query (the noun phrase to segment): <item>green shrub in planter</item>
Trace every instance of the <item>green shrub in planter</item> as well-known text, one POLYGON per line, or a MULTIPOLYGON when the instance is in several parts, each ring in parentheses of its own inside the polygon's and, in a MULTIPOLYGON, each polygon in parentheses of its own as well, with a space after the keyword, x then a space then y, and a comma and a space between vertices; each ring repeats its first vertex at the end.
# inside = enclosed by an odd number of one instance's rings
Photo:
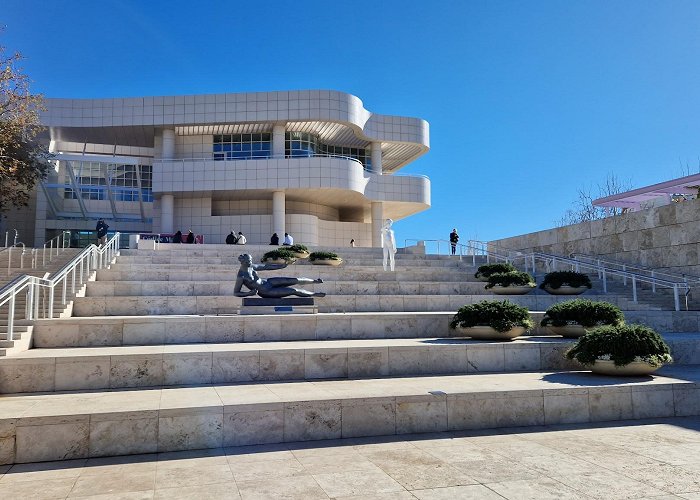
POLYGON ((454 316, 450 323, 450 328, 454 329, 458 326, 465 328, 476 326, 489 326, 500 332, 505 332, 517 327, 522 327, 530 330, 533 326, 528 309, 508 301, 495 301, 485 300, 478 303, 462 306, 454 316))
POLYGON ((590 289, 592 286, 589 276, 585 274, 571 271, 557 271, 546 274, 539 288, 544 290, 547 286, 553 289, 557 289, 564 285, 576 288, 585 286, 590 289))
POLYGON ((558 327, 576 324, 589 328, 605 325, 620 325, 624 323, 624 316, 620 308, 613 304, 607 302, 586 300, 587 299, 575 299, 554 304, 546 311, 545 315, 541 321, 541 326, 553 326, 558 327))
POLYGON ((289 250, 285 249, 278 249, 269 251, 264 254, 260 262, 264 262, 267 260, 284 260, 287 262, 293 262, 296 260, 296 256, 292 254, 289 250))
POLYGON ((580 338, 574 346, 566 352, 566 358, 575 359, 584 365, 591 365, 597 360, 609 360, 614 361, 615 366, 624 366, 634 361, 641 361, 657 367, 673 361, 671 356, 669 347, 658 333, 649 327, 633 324, 629 324, 600 326, 590 331, 580 338))
POLYGON ((331 252, 323 252, 319 251, 317 252, 312 252, 309 256, 309 261, 322 260, 341 260, 337 253, 331 252))
POLYGON ((488 264, 480 266, 474 276, 478 279, 487 279, 491 275, 497 273, 503 273, 512 272, 517 270, 512 264, 508 263, 496 263, 494 264, 488 264))
POLYGON ((289 251, 293 253, 301 253, 299 254, 309 253, 308 249, 309 248, 302 244, 295 244, 290 246, 286 246, 282 249, 289 251))
POLYGON ((532 288, 536 286, 534 278, 529 274, 525 272, 516 271, 491 274, 488 279, 488 283, 485 287, 487 290, 496 286, 508 287, 513 286, 528 286, 532 288))

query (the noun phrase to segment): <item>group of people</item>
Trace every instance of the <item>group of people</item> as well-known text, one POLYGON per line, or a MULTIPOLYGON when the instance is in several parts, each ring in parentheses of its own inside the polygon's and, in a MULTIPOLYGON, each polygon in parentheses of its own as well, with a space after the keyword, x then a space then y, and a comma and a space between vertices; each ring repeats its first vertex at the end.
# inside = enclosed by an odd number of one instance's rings
POLYGON ((231 231, 229 235, 225 238, 225 243, 231 245, 236 244, 240 245, 244 245, 247 243, 247 239, 244 234, 240 230, 236 236, 235 231, 231 231))
MULTIPOLYGON (((292 236, 288 233, 285 232, 283 241, 282 245, 290 246, 294 245, 294 240, 292 236)), ((279 237, 277 233, 275 233, 277 232, 273 233, 271 237, 270 244, 276 246, 280 245, 279 241, 279 237)))
POLYGON ((179 230, 175 232, 172 238, 172 243, 177 243, 196 244, 197 242, 196 238, 193 232, 189 230, 187 235, 183 236, 182 232, 179 230))

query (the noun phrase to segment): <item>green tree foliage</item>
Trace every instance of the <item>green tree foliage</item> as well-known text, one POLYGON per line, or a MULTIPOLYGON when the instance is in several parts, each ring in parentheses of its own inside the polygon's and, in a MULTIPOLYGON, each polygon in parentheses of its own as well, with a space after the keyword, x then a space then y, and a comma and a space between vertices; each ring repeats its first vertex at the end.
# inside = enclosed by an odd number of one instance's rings
POLYGON ((0 46, 0 214, 12 206, 19 207, 26 205, 30 194, 35 184, 46 176, 49 166, 47 161, 50 157, 48 151, 35 140, 42 129, 39 119, 39 113, 43 108, 43 96, 31 93, 29 89, 29 80, 18 65, 23 57, 18 53, 7 55, 4 47, 0 46))

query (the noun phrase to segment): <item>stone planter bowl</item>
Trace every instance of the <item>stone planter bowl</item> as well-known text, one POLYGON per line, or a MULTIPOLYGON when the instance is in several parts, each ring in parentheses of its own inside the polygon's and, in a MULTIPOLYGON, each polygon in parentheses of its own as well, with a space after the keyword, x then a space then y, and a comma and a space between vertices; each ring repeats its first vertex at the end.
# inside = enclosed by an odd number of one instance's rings
POLYGON ((337 266, 338 266, 343 262, 342 259, 317 259, 309 262, 313 265, 337 266))
POLYGON ((295 259, 289 260, 290 261, 283 259, 267 259, 262 263, 271 264, 293 264, 295 261, 295 259))
POLYGON ((486 290, 489 290, 497 295, 523 295, 531 292, 536 287, 522 286, 511 286, 505 287, 498 285, 486 290))
POLYGON ((451 336, 458 337, 469 337, 475 340, 489 340, 510 341, 525 334, 526 330, 524 327, 516 327, 504 332, 500 332, 491 327, 487 326, 461 327, 457 326, 455 333, 451 336))
POLYGON ((558 288, 551 288, 548 284, 543 289, 548 293, 554 295, 579 295, 583 293, 589 289, 585 286, 576 287, 572 287, 567 285, 563 285, 558 288))
POLYGON ((576 324, 572 325, 569 325, 557 327, 555 326, 551 326, 547 327, 552 334, 556 335, 560 335, 566 338, 578 338, 584 335, 586 332, 583 326, 576 324))
POLYGON ((296 258, 303 259, 308 258, 310 254, 309 252, 291 252, 296 258))
POLYGON ((639 361, 634 361, 624 366, 615 366, 614 361, 610 360, 596 360, 594 364, 591 367, 591 372, 602 375, 619 376, 642 376, 649 375, 659 368, 648 363, 639 361))

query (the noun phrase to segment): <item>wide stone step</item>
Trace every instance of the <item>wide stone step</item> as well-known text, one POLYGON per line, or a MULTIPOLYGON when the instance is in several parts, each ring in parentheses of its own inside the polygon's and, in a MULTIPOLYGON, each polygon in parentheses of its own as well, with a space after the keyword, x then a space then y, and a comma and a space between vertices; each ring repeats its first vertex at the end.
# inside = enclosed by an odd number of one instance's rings
MULTIPOLYGON (((518 295, 502 296, 504 295, 482 294, 462 294, 438 295, 434 294, 394 295, 353 294, 349 295, 331 294, 315 300, 319 312, 329 313, 338 312, 422 312, 455 311, 461 306, 485 300, 507 300, 532 310, 545 310, 555 303, 568 299, 563 296, 555 296, 544 294, 518 295)), ((135 295, 133 296, 115 296, 75 297, 73 308, 73 315, 83 317, 91 316, 138 315, 207 314, 236 314, 241 310, 242 299, 231 295, 191 295, 187 296, 135 295)), ((623 297, 611 295, 589 295, 590 300, 605 301, 615 304, 623 297)), ((630 304, 625 302, 626 310, 644 310, 650 312, 648 307, 642 304, 630 304)))
POLYGON ((583 372, 538 372, 436 376, 430 377, 245 384, 130 390, 9 395, 0 398, 0 445, 3 463, 20 463, 209 448, 227 446, 474 429, 698 415, 700 411, 700 368, 695 367, 668 367, 660 376, 630 379, 597 376, 583 372))
MULTIPOLYGON (((422 280, 454 282, 463 282, 474 281, 473 273, 460 273, 438 268, 431 270, 420 269, 400 270, 393 272, 374 271, 366 268, 346 269, 321 266, 314 266, 307 268, 288 268, 280 270, 263 272, 263 277, 284 276, 303 276, 327 280, 350 281, 409 281, 422 280)), ((146 266, 137 270, 121 270, 117 268, 97 271, 97 281, 190 281, 194 282, 209 281, 230 281, 235 282, 238 268, 211 270, 203 270, 190 266, 180 269, 173 269, 166 267, 159 269, 153 266, 146 266)))
MULTIPOLYGON (((422 338, 427 337, 446 338, 452 335, 449 324, 454 312, 415 312, 411 313, 335 313, 246 316, 236 315, 208 316, 152 316, 74 317, 50 320, 36 320, 33 333, 34 346, 39 348, 177 344, 186 343, 222 343, 349 339, 422 338)), ((627 322, 645 324, 665 333, 692 333, 700 331, 698 320, 700 313, 667 311, 651 313, 630 311, 626 313, 627 322)), ((548 335, 550 331, 536 327, 531 335, 548 335)), ((531 311, 534 323, 538 325, 543 313, 531 311)))
MULTIPOLYGON (((370 281, 340 280, 329 279, 320 284, 302 284, 297 286, 313 291, 321 291, 331 295, 482 295, 492 295, 484 287, 484 283, 475 281, 467 282, 419 281, 388 281, 384 282, 370 281)), ((99 281, 87 283, 86 296, 91 297, 116 296, 184 296, 215 295, 233 295, 235 282, 231 281, 199 281, 195 282, 181 281, 131 281, 127 282, 99 281)), ((591 290, 580 296, 586 298, 592 295, 602 295, 598 292, 591 290)), ((548 294, 540 290, 533 290, 532 294, 548 294)))
MULTIPOLYGON (((452 338, 342 340, 217 344, 194 344, 48 349, 34 349, 0 360, 0 393, 36 392, 242 382, 265 381, 365 378, 494 372, 566 370, 581 370, 581 365, 564 357, 565 352, 575 341, 558 337, 522 337, 510 342, 491 342, 452 338)), ((664 336, 671 348, 675 365, 700 365, 700 333, 688 334, 668 334, 664 336)))
POLYGON ((259 381, 429 375, 455 373, 461 374, 485 372, 580 369, 580 365, 565 359, 563 353, 573 342, 564 338, 525 337, 512 342, 484 342, 461 339, 440 339, 436 338, 406 339, 338 340, 224 344, 202 344, 46 349, 34 349, 0 361, 0 393, 6 393, 158 386, 259 381))

